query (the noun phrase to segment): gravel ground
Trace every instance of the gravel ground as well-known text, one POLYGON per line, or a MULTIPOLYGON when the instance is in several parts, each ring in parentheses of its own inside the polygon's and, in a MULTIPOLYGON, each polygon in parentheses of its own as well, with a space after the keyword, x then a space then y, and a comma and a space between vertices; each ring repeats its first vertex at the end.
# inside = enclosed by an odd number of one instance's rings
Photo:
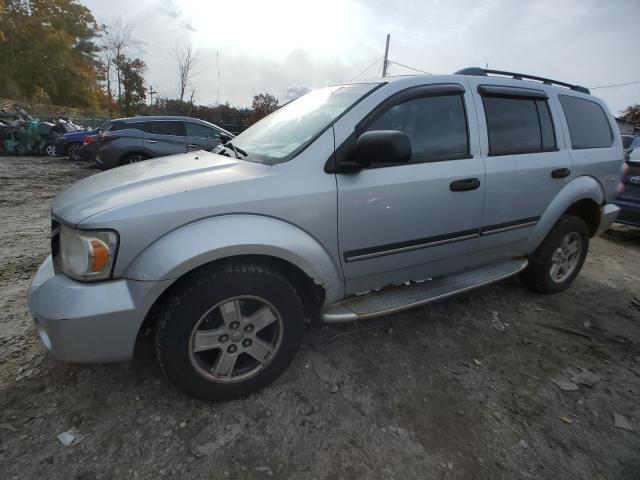
POLYGON ((583 271, 569 290, 556 296, 537 296, 512 279, 418 309, 362 323, 334 326, 310 326, 293 365, 273 386, 248 398, 224 404, 206 404, 183 396, 163 379, 148 343, 143 343, 134 361, 122 364, 84 366, 66 365, 51 358, 39 341, 24 300, 31 276, 49 251, 49 200, 72 182, 97 172, 88 166, 62 159, 1 157, 0 168, 0 477, 65 479, 122 478, 251 478, 342 479, 458 478, 640 479, 640 236, 620 227, 604 238, 594 239, 583 271), (66 448, 56 437, 74 427, 83 440, 66 448), (630 430, 614 426, 614 414, 628 421, 630 430))

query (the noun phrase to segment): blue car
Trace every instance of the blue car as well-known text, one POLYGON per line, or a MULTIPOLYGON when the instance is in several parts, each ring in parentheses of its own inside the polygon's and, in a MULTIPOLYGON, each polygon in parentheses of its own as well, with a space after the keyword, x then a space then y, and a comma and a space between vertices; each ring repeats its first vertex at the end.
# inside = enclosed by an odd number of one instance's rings
POLYGON ((60 156, 66 156, 72 160, 80 160, 79 149, 82 147, 84 138, 90 135, 96 135, 100 133, 103 126, 101 126, 93 130, 71 132, 60 135, 55 138, 53 144, 55 148, 55 155, 60 156))

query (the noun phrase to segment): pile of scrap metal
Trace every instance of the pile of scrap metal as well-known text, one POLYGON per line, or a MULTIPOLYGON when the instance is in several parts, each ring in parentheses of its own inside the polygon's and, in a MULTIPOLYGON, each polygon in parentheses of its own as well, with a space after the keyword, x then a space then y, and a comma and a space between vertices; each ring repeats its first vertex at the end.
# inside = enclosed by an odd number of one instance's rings
POLYGON ((11 155, 36 155, 47 154, 54 142, 56 136, 73 131, 83 129, 68 120, 60 118, 43 121, 32 117, 22 108, 17 106, 11 112, 0 108, 0 150, 11 155))

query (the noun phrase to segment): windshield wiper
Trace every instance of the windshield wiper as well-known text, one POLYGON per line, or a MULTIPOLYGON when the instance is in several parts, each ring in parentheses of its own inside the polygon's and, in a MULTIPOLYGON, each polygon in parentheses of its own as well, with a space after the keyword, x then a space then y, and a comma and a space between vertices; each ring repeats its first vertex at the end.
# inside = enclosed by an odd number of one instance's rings
POLYGON ((241 159, 241 158, 238 154, 238 152, 244 156, 248 156, 247 152, 240 148, 235 146, 232 142, 228 142, 224 144, 223 143, 223 147, 227 147, 232 149, 237 159, 241 159))

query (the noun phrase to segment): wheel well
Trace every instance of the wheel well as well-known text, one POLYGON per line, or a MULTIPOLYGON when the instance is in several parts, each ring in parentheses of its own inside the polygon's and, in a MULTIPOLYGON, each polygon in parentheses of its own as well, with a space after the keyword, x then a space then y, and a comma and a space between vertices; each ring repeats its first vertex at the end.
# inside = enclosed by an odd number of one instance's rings
POLYGON ((313 318, 324 301, 325 291, 298 267, 289 262, 276 257, 264 255, 239 255, 216 260, 202 265, 184 274, 169 286, 156 300, 146 316, 138 332, 138 339, 154 331, 159 311, 162 307, 164 299, 195 275, 202 270, 219 267, 228 263, 245 261, 260 264, 278 271, 289 280, 302 300, 305 314, 308 318, 313 318))
POLYGON ((566 213, 582 219, 588 226, 591 238, 593 237, 597 231, 599 227, 601 219, 601 214, 599 205, 594 201, 590 199, 583 199, 571 205, 565 212, 566 213))

